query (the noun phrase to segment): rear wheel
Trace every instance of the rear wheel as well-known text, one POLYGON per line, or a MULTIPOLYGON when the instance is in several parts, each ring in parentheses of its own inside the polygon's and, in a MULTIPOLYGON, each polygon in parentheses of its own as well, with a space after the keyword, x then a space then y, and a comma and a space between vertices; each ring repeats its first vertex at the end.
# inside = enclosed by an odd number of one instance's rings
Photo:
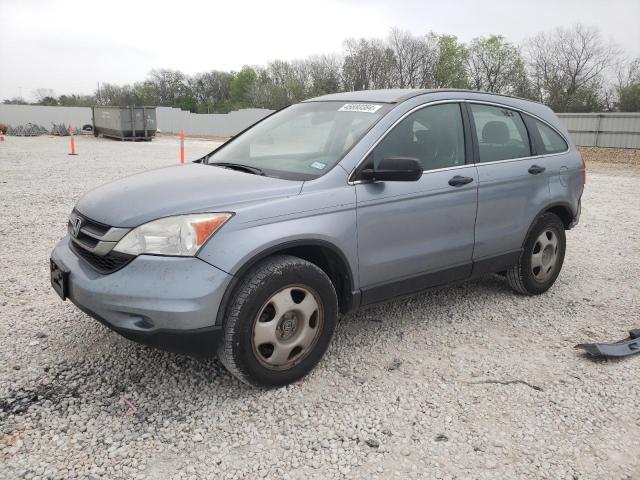
POLYGON ((219 346, 218 355, 221 361, 232 374, 246 383, 270 387, 285 385, 302 377, 312 370, 322 357, 328 346, 335 327, 338 309, 336 293, 330 280, 322 270, 313 264, 297 257, 278 255, 267 259, 248 272, 236 290, 224 324, 224 339, 219 346))
POLYGON ((526 240, 519 262, 508 270, 506 275, 509 285, 517 292, 528 295, 535 295, 543 293, 551 287, 557 278, 562 267, 566 248, 566 240, 564 227, 562 221, 554 213, 546 213, 539 217, 526 240))

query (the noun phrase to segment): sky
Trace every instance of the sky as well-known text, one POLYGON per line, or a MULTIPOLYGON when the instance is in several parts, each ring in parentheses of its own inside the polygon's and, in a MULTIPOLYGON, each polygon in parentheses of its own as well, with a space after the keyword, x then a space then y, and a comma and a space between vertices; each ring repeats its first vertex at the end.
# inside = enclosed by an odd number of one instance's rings
POLYGON ((466 42, 476 37, 498 34, 517 44, 540 32, 578 23, 598 27, 606 40, 616 42, 628 57, 640 57, 640 0, 481 0, 448 0, 444 1, 412 0, 230 0, 223 2, 211 0, 154 1, 0 0, 0 100, 20 96, 32 101, 34 89, 51 87, 56 94, 75 93, 91 94, 100 82, 123 84, 143 80, 152 68, 178 69, 188 74, 209 70, 238 70, 244 65, 263 65, 273 59, 289 60, 315 54, 341 52, 343 40, 350 37, 386 37, 393 26, 419 35, 432 31, 454 35, 466 42))

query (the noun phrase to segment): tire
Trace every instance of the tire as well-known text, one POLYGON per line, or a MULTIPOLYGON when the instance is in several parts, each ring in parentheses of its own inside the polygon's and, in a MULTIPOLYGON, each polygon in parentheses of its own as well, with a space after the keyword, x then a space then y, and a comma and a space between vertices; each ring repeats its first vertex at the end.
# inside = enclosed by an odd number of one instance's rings
POLYGON ((544 293, 553 285, 559 274, 563 264, 566 248, 566 239, 564 226, 559 217, 552 213, 545 213, 539 217, 530 232, 525 242, 523 251, 517 264, 507 270, 506 277, 511 288, 519 293, 527 295, 538 295, 544 293))
POLYGON ((265 387, 275 387, 292 383, 309 373, 321 359, 330 343, 337 320, 338 308, 336 292, 330 278, 314 264, 293 256, 278 255, 268 258, 254 267, 244 276, 235 290, 224 319, 223 338, 218 348, 218 357, 230 373, 247 384, 265 387))

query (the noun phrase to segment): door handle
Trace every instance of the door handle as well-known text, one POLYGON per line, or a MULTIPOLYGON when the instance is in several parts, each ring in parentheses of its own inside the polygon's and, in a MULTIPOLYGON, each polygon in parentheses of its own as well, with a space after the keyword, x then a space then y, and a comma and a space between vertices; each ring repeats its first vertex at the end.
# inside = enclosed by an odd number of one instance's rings
POLYGON ((448 181, 449 185, 454 186, 460 186, 471 183, 473 180, 473 178, 464 176, 457 175, 453 177, 448 181))
POLYGON ((536 165, 532 165, 528 170, 528 173, 535 175, 542 173, 546 170, 546 169, 547 168, 536 165))

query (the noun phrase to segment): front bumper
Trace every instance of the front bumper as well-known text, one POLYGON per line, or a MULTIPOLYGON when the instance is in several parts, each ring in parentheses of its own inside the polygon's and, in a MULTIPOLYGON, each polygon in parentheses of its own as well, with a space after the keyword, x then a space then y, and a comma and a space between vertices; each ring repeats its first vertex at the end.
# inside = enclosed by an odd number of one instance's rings
POLYGON ((221 335, 221 327, 215 325, 216 316, 224 293, 233 276, 195 257, 173 257, 140 255, 122 269, 105 276, 97 272, 69 248, 69 237, 64 237, 53 250, 51 257, 55 262, 63 265, 69 270, 67 292, 68 298, 80 309, 122 335, 132 340, 172 351, 206 354, 212 354, 221 335))

